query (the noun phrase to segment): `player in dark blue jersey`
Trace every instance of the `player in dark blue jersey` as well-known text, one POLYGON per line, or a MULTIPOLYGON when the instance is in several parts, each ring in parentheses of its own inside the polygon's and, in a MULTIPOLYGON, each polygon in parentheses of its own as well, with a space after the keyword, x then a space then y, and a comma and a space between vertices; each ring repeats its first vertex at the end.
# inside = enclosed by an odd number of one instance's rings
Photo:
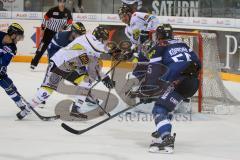
POLYGON ((13 83, 13 81, 8 77, 7 72, 7 68, 10 63, 12 59, 16 54, 17 50, 16 46, 17 42, 23 40, 24 36, 24 30, 20 25, 16 23, 12 23, 9 27, 7 31, 7 33, 3 32, 0 31, 0 85, 21 110, 21 114, 18 114, 18 118, 21 119, 21 117, 30 112, 29 108, 22 102, 21 96, 17 90, 17 89, 13 83))
POLYGON ((86 30, 84 26, 81 22, 77 22, 71 25, 71 31, 62 31, 57 33, 52 40, 48 48, 48 55, 49 59, 60 49, 67 46, 69 44, 76 38, 86 33, 86 30))
POLYGON ((155 100, 155 104, 152 112, 153 114, 156 126, 156 132, 153 133, 153 135, 156 139, 150 146, 149 152, 169 153, 173 152, 175 138, 175 134, 171 135, 172 126, 170 122, 172 117, 172 113, 176 108, 177 105, 181 103, 185 99, 191 97, 197 92, 199 83, 198 76, 201 66, 199 59, 192 49, 190 49, 188 45, 181 41, 173 39, 173 33, 172 28, 169 24, 165 24, 158 27, 155 32, 152 36, 155 46, 151 48, 147 55, 149 62, 146 76, 144 81, 140 84, 141 92, 137 95, 144 103, 149 103, 155 100), (161 64, 167 68, 167 72, 164 74, 162 73, 161 64), (156 91, 162 90, 163 91, 156 95, 156 91))

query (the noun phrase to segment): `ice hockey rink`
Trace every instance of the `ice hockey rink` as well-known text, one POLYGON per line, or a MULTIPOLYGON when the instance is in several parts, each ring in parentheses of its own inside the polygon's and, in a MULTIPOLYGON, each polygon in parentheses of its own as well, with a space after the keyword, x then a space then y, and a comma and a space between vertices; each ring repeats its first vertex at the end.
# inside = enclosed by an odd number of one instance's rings
MULTIPOLYGON (((126 121, 118 117, 82 135, 74 135, 64 130, 60 124, 64 121, 59 120, 52 122, 46 122, 40 121, 33 113, 23 121, 18 121, 15 115, 18 111, 15 105, 5 93, 2 88, 0 91, 0 160, 194 160, 238 160, 240 156, 240 114, 239 109, 232 115, 196 114, 192 115, 192 121, 173 121, 174 126, 173 131, 177 133, 175 145, 175 150, 174 154, 162 155, 164 154, 153 154, 148 152, 148 147, 151 141, 151 134, 154 130, 154 123, 150 121, 126 121)), ((36 72, 31 72, 29 68, 29 64, 23 63, 12 63, 8 69, 8 74, 13 80, 18 89, 27 100, 33 97, 41 83, 47 66, 42 64, 39 67, 36 72)), ((66 96, 54 93, 44 108, 38 110, 41 114, 48 115, 54 114, 54 108, 58 100, 66 96)), ((223 82, 233 95, 240 100, 240 84, 232 82, 223 82)), ((97 119, 86 122, 65 122, 78 129, 86 127, 104 118, 102 117, 97 119)), ((125 106, 122 101, 119 105, 121 107, 125 106)))

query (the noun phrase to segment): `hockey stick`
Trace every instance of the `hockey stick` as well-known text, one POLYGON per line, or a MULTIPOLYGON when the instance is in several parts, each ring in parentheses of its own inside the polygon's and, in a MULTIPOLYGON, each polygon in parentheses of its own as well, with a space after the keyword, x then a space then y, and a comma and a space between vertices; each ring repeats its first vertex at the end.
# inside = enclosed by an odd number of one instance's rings
POLYGON ((136 104, 135 105, 128 108, 122 110, 103 120, 87 128, 82 130, 78 130, 74 129, 66 124, 64 123, 61 124, 62 127, 69 132, 73 134, 80 135, 90 130, 95 128, 108 121, 125 112, 132 109, 137 106, 141 104, 143 102, 140 102, 136 104))
POLYGON ((27 105, 35 114, 38 118, 44 121, 50 121, 59 119, 61 117, 59 115, 53 116, 48 117, 40 115, 29 103, 25 98, 23 98, 19 92, 15 90, 15 91, 20 97, 27 105))
MULTIPOLYGON (((61 117, 59 115, 47 117, 41 115, 29 104, 27 100, 23 97, 22 96, 16 89, 15 91, 18 95, 28 106, 36 115, 40 119, 44 121, 50 121, 59 119, 61 117)), ((7 82, 3 79, 2 79, 7 85, 9 83, 7 82)))
MULTIPOLYGON (((97 106, 107 115, 110 117, 111 116, 110 113, 109 113, 100 105, 98 101, 96 101, 97 106)), ((91 94, 87 95, 90 96, 92 98, 91 94)))
MULTIPOLYGON (((112 70, 116 70, 115 69, 121 62, 121 60, 118 61, 118 62, 114 64, 112 68, 105 73, 106 75, 109 74, 112 70)), ((90 94, 92 89, 99 83, 102 81, 98 81, 94 84, 93 84, 89 90, 88 94, 86 95, 89 95, 90 94)))
MULTIPOLYGON (((96 103, 97 105, 103 112, 100 112, 100 115, 104 113, 110 117, 111 116, 110 113, 107 112, 106 109, 107 104, 110 94, 111 89, 110 88, 106 99, 106 100, 104 108, 98 103, 96 103)), ((121 60, 120 60, 112 66, 110 70, 105 73, 106 75, 109 74, 113 69, 113 74, 115 70, 115 69, 121 62, 121 60)), ((89 90, 87 96, 91 96, 91 90, 100 82, 102 81, 97 81, 89 90)))
MULTIPOLYGON (((117 46, 114 47, 117 47, 118 45, 119 49, 123 50, 121 51, 126 51, 131 48, 131 44, 132 46, 131 42, 127 41, 122 41, 117 45, 114 43, 110 43, 117 46)), ((123 61, 121 60, 117 60, 119 61, 112 66, 111 65, 111 69, 105 73, 106 75, 109 74, 112 70, 116 70, 114 69, 123 61)), ((99 81, 94 84, 92 86, 89 90, 88 95, 90 93, 91 89, 95 87, 100 81, 99 81)))
MULTIPOLYGON (((105 104, 103 108, 103 112, 104 110, 106 114, 106 110, 109 99, 111 91, 112 88, 109 88, 106 100, 105 99, 105 104)), ((111 80, 113 80, 114 75, 115 71, 115 68, 113 64, 113 67, 110 68, 114 68, 112 70, 111 80)), ((104 113, 100 112, 99 114, 101 115, 104 113)), ((117 63, 120 62, 122 61, 118 61, 117 63)), ((114 82, 113 81, 113 83, 114 83, 114 82)))
POLYGON ((47 117, 45 116, 40 115, 28 102, 20 95, 18 91, 15 92, 21 97, 21 98, 28 106, 35 114, 38 118, 44 121, 49 121, 56 120, 60 118, 60 115, 52 116, 47 117))

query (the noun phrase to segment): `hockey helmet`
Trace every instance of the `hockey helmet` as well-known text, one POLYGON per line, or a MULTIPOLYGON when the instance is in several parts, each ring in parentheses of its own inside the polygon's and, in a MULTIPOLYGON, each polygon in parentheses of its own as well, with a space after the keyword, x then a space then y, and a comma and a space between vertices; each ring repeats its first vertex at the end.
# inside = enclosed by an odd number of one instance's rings
POLYGON ((122 0, 122 3, 126 5, 131 5, 139 2, 139 0, 122 0))
POLYGON ((86 33, 86 29, 84 25, 80 22, 75 22, 77 23, 72 24, 71 29, 71 31, 76 33, 80 35, 82 35, 86 33))
POLYGON ((156 33, 157 39, 173 39, 173 29, 171 25, 169 24, 163 24, 159 26, 158 26, 156 30, 156 33))
POLYGON ((9 35, 13 35, 14 34, 24 36, 24 30, 22 26, 20 24, 16 23, 12 23, 8 28, 7 32, 9 35))
POLYGON ((131 15, 132 14, 132 10, 129 6, 125 5, 121 6, 118 10, 118 13, 119 17, 120 17, 127 14, 127 15, 131 15))
POLYGON ((109 36, 109 34, 108 30, 107 30, 103 27, 101 26, 99 26, 95 28, 92 34, 96 37, 97 40, 104 41, 108 40, 109 36))

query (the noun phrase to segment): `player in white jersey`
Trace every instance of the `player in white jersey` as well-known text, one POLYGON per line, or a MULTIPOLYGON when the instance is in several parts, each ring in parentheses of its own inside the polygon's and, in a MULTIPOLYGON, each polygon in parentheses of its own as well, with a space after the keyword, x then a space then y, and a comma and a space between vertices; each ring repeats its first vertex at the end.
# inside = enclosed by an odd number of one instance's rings
POLYGON ((132 43, 133 44, 132 49, 134 49, 139 45, 143 43, 144 39, 146 39, 146 36, 148 36, 148 32, 152 30, 156 30, 160 23, 159 19, 153 15, 147 13, 139 12, 134 12, 129 6, 125 6, 120 7, 118 11, 119 16, 122 22, 126 24, 125 33, 132 43))
MULTIPOLYGON (((92 34, 86 34, 81 36, 77 38, 66 47, 59 50, 55 55, 51 57, 47 72, 43 82, 37 93, 30 103, 32 107, 36 107, 44 101, 45 101, 49 98, 53 91, 56 91, 61 80, 64 79, 78 86, 83 80, 88 81, 101 80, 107 88, 113 88, 114 84, 108 75, 103 74, 100 67, 99 62, 100 55, 103 53, 108 53, 107 42, 109 35, 108 31, 103 28, 104 27, 99 26, 94 30, 92 34)), ((71 115, 80 118, 87 118, 87 116, 81 113, 80 107, 84 100, 84 99, 80 103, 79 98, 78 96, 76 102, 72 105, 71 115)), ((82 98, 85 98, 88 94, 89 88, 84 87, 80 87, 81 91, 82 98)))

